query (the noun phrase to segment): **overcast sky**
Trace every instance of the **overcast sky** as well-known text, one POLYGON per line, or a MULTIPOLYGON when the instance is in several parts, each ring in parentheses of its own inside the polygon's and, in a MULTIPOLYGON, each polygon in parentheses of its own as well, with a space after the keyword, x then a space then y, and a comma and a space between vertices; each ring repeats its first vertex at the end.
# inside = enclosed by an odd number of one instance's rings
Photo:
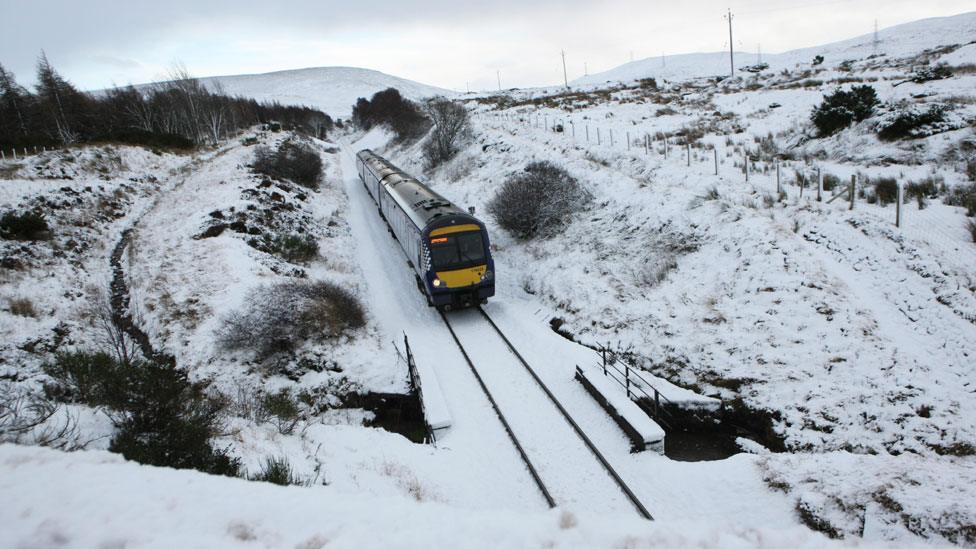
POLYGON ((876 18, 881 28, 928 17, 952 15, 973 10, 973 0, 710 0, 661 2, 654 0, 495 0, 491 1, 439 0, 285 0, 281 1, 219 0, 0 0, 0 64, 13 71, 22 84, 31 85, 37 57, 42 47, 57 70, 81 88, 90 89, 150 81, 162 77, 176 61, 184 63, 195 76, 239 74, 319 66, 349 66, 370 68, 429 84, 457 90, 495 88, 498 69, 504 87, 554 84, 562 80, 561 50, 565 49, 570 80, 583 74, 585 63, 590 73, 606 70, 631 60, 668 54, 728 49, 728 28, 723 16, 730 7, 734 14, 734 45, 737 50, 777 52, 835 41, 871 32, 876 18))

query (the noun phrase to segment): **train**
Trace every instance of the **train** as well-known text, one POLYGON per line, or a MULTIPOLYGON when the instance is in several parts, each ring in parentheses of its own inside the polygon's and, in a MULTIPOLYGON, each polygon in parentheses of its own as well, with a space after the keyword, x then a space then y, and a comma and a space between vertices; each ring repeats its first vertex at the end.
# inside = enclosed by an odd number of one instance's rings
POLYGON ((357 153, 356 160, 359 177, 378 208, 380 217, 385 221, 408 259, 408 263, 415 273, 418 288, 426 298, 428 305, 443 310, 460 309, 484 304, 495 292, 495 267, 490 251, 489 236, 484 224, 474 216, 474 208, 465 211, 368 148, 357 153))

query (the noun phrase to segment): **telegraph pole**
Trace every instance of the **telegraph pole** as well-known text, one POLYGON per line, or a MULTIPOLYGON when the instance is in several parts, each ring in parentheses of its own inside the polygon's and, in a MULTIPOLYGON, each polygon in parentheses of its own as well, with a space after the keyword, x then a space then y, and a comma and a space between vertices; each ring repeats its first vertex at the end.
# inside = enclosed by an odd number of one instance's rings
POLYGON ((587 62, 584 62, 584 76, 588 76, 588 71, 587 62))
POLYGON ((561 51, 564 77, 564 83, 567 88, 569 88, 568 84, 568 80, 566 66, 565 51, 563 50, 561 51))
POLYGON ((732 25, 733 15, 729 8, 727 16, 729 27, 729 38, 730 60, 730 75, 734 78, 734 66, 733 43, 732 25))
POLYGON ((500 70, 496 70, 496 76, 498 88, 499 93, 501 91, 500 76, 500 70))
POLYGON ((878 22, 875 18, 874 25, 873 41, 872 43, 873 49, 873 53, 877 53, 878 43, 879 45, 878 28, 878 22))

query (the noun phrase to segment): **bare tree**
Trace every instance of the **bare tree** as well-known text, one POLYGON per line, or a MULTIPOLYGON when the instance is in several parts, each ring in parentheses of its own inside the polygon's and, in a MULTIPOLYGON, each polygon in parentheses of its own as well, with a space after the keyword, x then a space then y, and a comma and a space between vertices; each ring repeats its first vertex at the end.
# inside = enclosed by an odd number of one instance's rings
POLYGON ((434 167, 453 157, 459 151, 461 142, 470 135, 470 122, 467 110, 462 104, 442 98, 436 98, 427 102, 424 110, 434 125, 427 142, 424 145, 424 154, 428 167, 434 167))
POLYGON ((86 444, 79 442, 78 418, 56 403, 45 399, 39 395, 31 393, 11 383, 3 382, 0 386, 0 442, 9 442, 45 446, 69 450, 81 448, 86 444))
POLYGON ((138 343, 130 337, 124 328, 121 319, 117 317, 113 310, 111 302, 107 295, 102 290, 94 290, 89 304, 89 312, 96 326, 100 331, 100 343, 111 349, 119 363, 126 366, 130 365, 141 355, 138 343))

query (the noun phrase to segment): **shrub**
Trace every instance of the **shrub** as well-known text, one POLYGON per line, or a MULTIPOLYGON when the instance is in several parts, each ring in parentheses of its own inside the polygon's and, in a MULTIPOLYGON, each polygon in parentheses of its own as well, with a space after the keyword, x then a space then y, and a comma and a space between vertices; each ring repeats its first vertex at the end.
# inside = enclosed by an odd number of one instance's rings
POLYGON ((29 298, 10 298, 8 302, 9 311, 13 314, 18 316, 36 318, 38 315, 33 303, 29 298))
POLYGON ((287 261, 295 263, 304 263, 312 260, 318 257, 319 251, 319 247, 317 241, 311 236, 303 236, 294 233, 285 235, 279 234, 271 235, 265 234, 263 237, 265 250, 287 261))
POLYGON ((642 78, 638 80, 639 88, 647 90, 658 90, 658 85, 655 78, 651 77, 649 78, 642 78))
POLYGON ((3 239, 12 240, 33 241, 44 240, 50 237, 50 229, 43 215, 35 212, 27 212, 20 214, 12 212, 6 212, 0 219, 0 235, 3 239))
POLYGON ((488 204, 488 209, 500 226, 518 238, 525 239, 540 235, 552 234, 564 225, 570 215, 582 209, 591 197, 581 186, 577 180, 560 167, 546 161, 536 161, 528 164, 524 170, 508 178, 488 204))
POLYGON ((910 80, 915 83, 922 83, 930 81, 949 78, 953 76, 952 70, 945 63, 940 63, 933 67, 923 67, 915 71, 910 80))
POLYGON ((217 434, 222 404, 206 398, 200 385, 189 383, 185 372, 178 370, 174 365, 154 362, 142 362, 126 368, 125 386, 121 396, 121 409, 125 412, 121 420, 117 420, 118 431, 110 443, 109 450, 121 454, 127 459, 150 465, 196 470, 212 474, 239 476, 239 462, 227 454, 226 450, 214 449, 209 440, 217 434))
POLYGON ((219 344, 226 349, 251 351, 261 360, 282 353, 290 353, 306 341, 322 341, 337 337, 342 334, 365 325, 365 314, 357 298, 349 291, 330 282, 289 281, 272 285, 258 287, 249 293, 246 307, 225 317, 216 335, 219 344))
POLYGON ((462 104, 437 97, 426 104, 426 111, 428 116, 433 123, 433 129, 423 147, 423 154, 427 168, 433 168, 452 158, 458 152, 461 143, 470 133, 470 125, 468 112, 462 104))
POLYGON ((312 189, 316 189, 321 178, 322 164, 320 156, 313 148, 306 144, 291 140, 284 142, 274 151, 267 147, 259 147, 255 152, 255 159, 252 166, 255 171, 272 177, 290 180, 299 185, 312 189))
POLYGON ((266 459, 261 471, 257 474, 249 477, 250 480, 255 481, 267 482, 283 486, 293 485, 304 486, 308 484, 305 480, 295 474, 292 467, 286 457, 272 457, 266 459))
POLYGON ((860 122, 870 117, 876 107, 880 102, 873 87, 868 85, 853 86, 849 91, 838 89, 833 93, 825 96, 823 102, 815 108, 811 116, 812 121, 822 137, 831 135, 855 122, 860 122))
POLYGON ((823 187, 825 191, 831 191, 837 186, 841 185, 841 181, 839 177, 833 174, 828 173, 823 175, 823 187))
POLYGON ((124 409, 123 393, 125 393, 126 373, 123 366, 110 354, 101 352, 92 353, 86 352, 66 352, 55 355, 54 361, 43 365, 44 372, 56 381, 59 399, 73 403, 82 403, 92 406, 107 406, 114 409, 124 409))
POLYGON ((968 160, 966 164, 966 174, 970 181, 976 182, 976 160, 968 160))
POLYGON ((114 412, 112 417, 118 429, 108 449, 121 454, 127 459, 151 465, 193 469, 213 474, 237 476, 239 464, 224 451, 214 449, 208 441, 217 434, 222 403, 207 398, 201 385, 190 383, 185 372, 178 370, 175 365, 161 362, 134 361, 126 366, 107 353, 59 353, 53 362, 44 366, 45 370, 58 384, 48 392, 56 391, 63 400, 95 406, 105 406, 114 412))
POLYGON ((297 402, 292 396, 290 390, 286 389, 282 389, 277 392, 267 394, 262 398, 261 403, 262 409, 274 418, 277 429, 282 434, 290 434, 294 429, 300 418, 300 412, 297 402))
POLYGON ((824 61, 824 57, 821 55, 816 55, 813 59, 812 64, 813 66, 817 66, 822 64, 824 61))
POLYGON ((971 235, 971 237, 974 243, 976 243, 976 221, 970 219, 967 223, 967 227, 971 235))
POLYGON ((970 217, 976 216, 976 183, 958 186, 953 188, 944 200, 947 205, 958 206, 963 207, 967 209, 967 215, 970 217))
POLYGON ((907 197, 916 199, 919 209, 923 209, 927 206, 926 199, 931 198, 936 198, 939 193, 939 185, 936 178, 930 177, 917 182, 912 181, 908 183, 905 189, 905 193, 907 197))
POLYGON ((897 201, 898 193, 898 184, 896 178, 879 178, 873 181, 874 191, 878 201, 883 206, 897 201))
POLYGON ((926 137, 944 130, 939 126, 946 122, 945 114, 948 109, 943 105, 932 105, 925 111, 910 110, 899 113, 891 119, 884 122, 879 126, 878 137, 884 141, 894 141, 892 140, 926 137))

